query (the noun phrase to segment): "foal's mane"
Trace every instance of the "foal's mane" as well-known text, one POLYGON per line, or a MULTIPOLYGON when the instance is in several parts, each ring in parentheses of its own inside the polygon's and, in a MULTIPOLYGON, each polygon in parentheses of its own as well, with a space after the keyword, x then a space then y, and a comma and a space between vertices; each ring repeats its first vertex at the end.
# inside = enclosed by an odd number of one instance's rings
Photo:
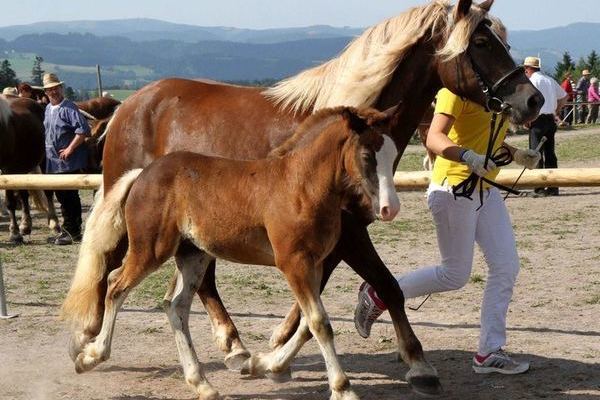
POLYGON ((341 118, 343 110, 348 109, 352 112, 356 112, 356 109, 352 107, 339 106, 332 108, 325 108, 317 111, 308 117, 298 126, 293 135, 269 153, 269 156, 282 156, 302 147, 298 145, 300 141, 307 143, 312 142, 322 131, 324 127, 334 119, 341 118))
MULTIPOLYGON (((292 111, 301 113, 342 105, 361 107, 374 105, 383 88, 389 83, 396 68, 410 53, 410 49, 422 39, 428 40, 440 37, 445 40, 444 46, 436 54, 446 60, 454 58, 464 52, 468 46, 471 35, 480 22, 488 17, 487 12, 476 5, 472 6, 470 12, 456 23, 452 22, 452 7, 449 0, 435 0, 426 5, 412 8, 397 16, 386 20, 370 28, 351 42, 339 56, 319 66, 309 69, 278 83, 263 92, 277 104, 292 111)), ((493 19, 493 28, 503 34, 504 28, 497 19, 493 19)))

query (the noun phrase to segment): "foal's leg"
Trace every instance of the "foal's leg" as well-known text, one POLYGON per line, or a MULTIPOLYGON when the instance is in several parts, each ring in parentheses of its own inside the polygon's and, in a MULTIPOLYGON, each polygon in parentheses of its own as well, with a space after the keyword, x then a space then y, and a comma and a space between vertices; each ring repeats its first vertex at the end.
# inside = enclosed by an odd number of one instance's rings
POLYGON ((220 298, 216 285, 215 278, 215 260, 213 260, 208 267, 204 278, 200 287, 197 292, 206 310, 210 320, 213 332, 213 337, 220 349, 227 354, 224 361, 229 370, 239 370, 244 362, 250 355, 241 341, 237 328, 236 328, 220 298))
POLYGON ((95 338, 84 346, 82 351, 77 356, 75 360, 75 368, 78 373, 86 372, 92 369, 101 362, 108 360, 110 353, 114 326, 117 314, 124 301, 132 288, 136 286, 146 276, 152 271, 156 269, 160 264, 150 252, 151 248, 138 254, 134 251, 130 251, 122 267, 113 270, 108 276, 108 288, 106 294, 104 308, 104 314, 100 331, 95 338))
POLYGON ((29 202, 29 191, 25 190, 18 191, 19 197, 21 204, 21 220, 19 226, 19 230, 22 235, 30 235, 32 226, 31 210, 29 202))
POLYGON ((16 215, 17 201, 15 192, 11 190, 6 190, 6 204, 9 214, 9 233, 10 231, 9 241, 14 244, 23 244, 23 238, 20 232, 18 227, 16 215))
POLYGON ((306 323, 311 332, 317 340, 325 361, 332 400, 354 400, 358 398, 350 386, 350 382, 340 364, 335 350, 333 332, 328 316, 321 301, 319 291, 322 275, 322 266, 311 265, 310 257, 296 256, 281 265, 282 269, 306 319, 306 323))
MULTIPOLYGON (((188 251, 178 251, 176 256, 177 268, 177 279, 173 294, 172 301, 168 302, 167 314, 174 333, 179 356, 184 372, 186 382, 193 387, 201 400, 211 400, 220 398, 218 393, 207 380, 194 349, 189 329, 189 313, 194 294, 199 287, 211 258, 195 249, 188 251)), ((192 245, 186 246, 191 249, 192 245)))
MULTIPOLYGON (((250 354, 241 341, 239 334, 220 298, 215 285, 215 259, 208 259, 208 265, 204 267, 204 278, 198 292, 200 298, 209 316, 213 333, 213 337, 217 344, 220 350, 226 353, 224 362, 228 369, 233 370, 240 370, 243 364, 250 356, 250 354), (214 295, 202 295, 202 294, 212 293, 214 295)), ((204 253, 191 243, 186 241, 180 244, 177 254, 184 258, 190 263, 196 262, 199 265, 205 262, 206 257, 204 253)), ((170 301, 173 295, 174 290, 177 277, 171 281, 170 287, 165 297, 165 301, 170 301)), ((180 259, 176 255, 176 261, 180 259)))

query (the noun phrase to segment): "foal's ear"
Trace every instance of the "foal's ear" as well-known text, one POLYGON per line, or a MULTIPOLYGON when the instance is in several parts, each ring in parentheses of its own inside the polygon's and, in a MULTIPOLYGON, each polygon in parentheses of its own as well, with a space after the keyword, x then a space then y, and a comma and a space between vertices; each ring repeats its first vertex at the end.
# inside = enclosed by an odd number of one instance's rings
POLYGON ((478 5, 480 8, 487 12, 489 12, 494 2, 494 0, 486 0, 478 5))
POLYGON ((454 18, 455 22, 457 22, 464 17, 469 14, 472 3, 472 0, 459 0, 455 8, 454 13, 454 18))
POLYGON ((355 132, 359 134, 366 130, 368 126, 366 121, 354 111, 348 108, 344 108, 342 112, 342 117, 347 123, 349 128, 355 132))

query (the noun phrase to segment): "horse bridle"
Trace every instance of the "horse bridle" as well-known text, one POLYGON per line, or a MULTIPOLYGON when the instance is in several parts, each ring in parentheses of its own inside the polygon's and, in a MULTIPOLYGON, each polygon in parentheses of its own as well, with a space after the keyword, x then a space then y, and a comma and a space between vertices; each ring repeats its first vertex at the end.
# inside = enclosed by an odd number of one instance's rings
MULTIPOLYGON (((497 95, 498 90, 511 79, 515 75, 524 72, 524 66, 517 66, 507 73, 498 79, 495 83, 491 84, 484 79, 481 70, 467 48, 466 53, 477 81, 486 99, 485 106, 486 111, 491 112, 490 131, 487 150, 485 156, 484 166, 487 167, 487 164, 490 159, 499 167, 510 164, 513 160, 512 154, 509 149, 503 146, 494 151, 494 145, 505 122, 507 113, 512 107, 497 95), (499 114, 501 117, 497 125, 497 118, 499 114)), ((510 187, 502 185, 472 172, 464 181, 452 187, 452 192, 455 197, 464 197, 472 199, 472 194, 479 185, 479 191, 480 205, 478 209, 482 207, 484 194, 483 189, 483 185, 479 184, 482 181, 507 192, 515 195, 521 194, 518 190, 514 189, 516 182, 510 187)), ((458 62, 457 58, 457 81, 460 77, 458 62)), ((489 26, 488 29, 495 35, 489 26)))

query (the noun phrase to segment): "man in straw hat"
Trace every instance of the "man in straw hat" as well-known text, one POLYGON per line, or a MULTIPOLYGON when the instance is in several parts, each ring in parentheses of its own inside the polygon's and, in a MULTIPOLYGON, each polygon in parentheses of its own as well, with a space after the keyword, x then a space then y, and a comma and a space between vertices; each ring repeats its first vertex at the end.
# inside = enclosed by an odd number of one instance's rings
MULTIPOLYGON (((80 113, 76 105, 64 97, 64 86, 56 74, 46 73, 43 77, 43 88, 51 102, 46 106, 44 124, 45 128, 46 166, 46 173, 65 174, 81 173, 87 164, 88 154, 86 146, 82 146, 86 136, 90 136, 90 128, 86 120, 80 113)), ((66 245, 81 240, 82 210, 78 190, 61 190, 55 192, 61 207, 63 222, 61 233, 57 236, 49 238, 48 242, 58 245, 66 245)))
MULTIPOLYGON (((586 102, 590 84, 590 78, 591 74, 588 69, 583 69, 581 78, 578 81, 575 90, 577 94, 577 101, 582 102, 586 102)), ((579 109, 578 121, 577 122, 582 124, 585 123, 588 112, 588 107, 582 105, 579 109)))
MULTIPOLYGON (((557 128, 555 118, 566 102, 567 94, 557 82, 552 78, 540 72, 541 63, 539 57, 527 57, 522 65, 525 67, 525 73, 533 84, 542 94, 545 101, 536 120, 530 124, 529 144, 531 149, 536 149, 544 136, 547 139, 541 150, 542 157, 537 168, 557 168, 557 158, 555 152, 555 135, 557 128)), ((549 187, 547 188, 536 188, 533 195, 537 197, 548 196, 554 196, 558 195, 558 187, 549 187)))

